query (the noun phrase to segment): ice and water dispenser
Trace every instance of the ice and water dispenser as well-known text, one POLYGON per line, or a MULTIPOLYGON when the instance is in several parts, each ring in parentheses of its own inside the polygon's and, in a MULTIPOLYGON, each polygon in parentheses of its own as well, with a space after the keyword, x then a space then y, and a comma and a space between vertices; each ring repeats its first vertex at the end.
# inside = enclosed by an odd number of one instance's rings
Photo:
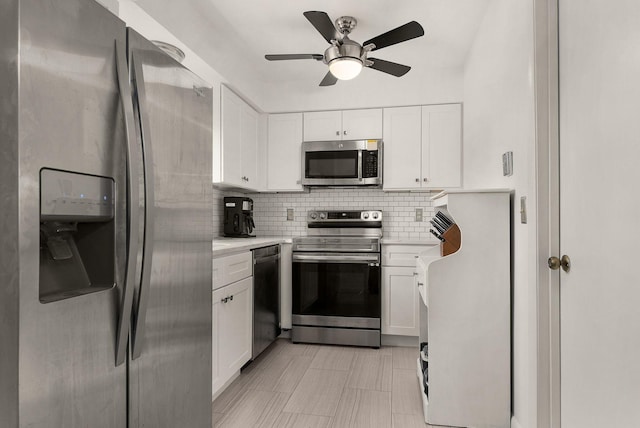
POLYGON ((40 252, 39 297, 43 304, 111 288, 115 285, 115 252, 116 248, 114 219, 115 205, 115 184, 112 178, 42 168, 40 172, 40 252))

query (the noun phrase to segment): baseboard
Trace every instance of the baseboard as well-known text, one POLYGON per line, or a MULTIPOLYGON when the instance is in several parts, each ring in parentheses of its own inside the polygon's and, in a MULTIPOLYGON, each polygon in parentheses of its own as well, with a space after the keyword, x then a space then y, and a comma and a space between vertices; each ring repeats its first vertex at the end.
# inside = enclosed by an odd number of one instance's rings
POLYGON ((512 415, 511 420, 511 428, 522 428, 520 424, 515 416, 516 415, 512 415))
POLYGON ((408 336, 390 335, 386 335, 382 334, 381 337, 381 344, 384 346, 410 347, 415 347, 417 353, 419 342, 418 336, 408 336))

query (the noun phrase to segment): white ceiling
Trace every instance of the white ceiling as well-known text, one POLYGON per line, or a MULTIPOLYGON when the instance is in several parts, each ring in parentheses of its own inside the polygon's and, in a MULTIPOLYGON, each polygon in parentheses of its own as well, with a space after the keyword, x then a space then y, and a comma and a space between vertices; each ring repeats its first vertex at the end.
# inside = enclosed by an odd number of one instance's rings
POLYGON ((323 53, 328 44, 303 15, 304 10, 324 10, 332 20, 344 15, 354 16, 359 24, 350 37, 359 43, 413 20, 419 22, 425 28, 425 36, 376 51, 375 57, 411 66, 412 70, 406 76, 398 78, 373 70, 366 70, 356 79, 365 79, 369 85, 394 85, 394 79, 414 79, 418 76, 436 75, 444 70, 461 70, 479 25, 490 0, 326 0, 322 1, 300 0, 283 1, 265 0, 185 0, 178 2, 167 2, 155 0, 134 0, 145 10, 189 46, 222 75, 238 82, 258 82, 263 85, 290 87, 294 81, 296 87, 317 87, 327 71, 326 65, 314 60, 283 61, 273 62, 264 60, 264 55, 270 53, 323 53))

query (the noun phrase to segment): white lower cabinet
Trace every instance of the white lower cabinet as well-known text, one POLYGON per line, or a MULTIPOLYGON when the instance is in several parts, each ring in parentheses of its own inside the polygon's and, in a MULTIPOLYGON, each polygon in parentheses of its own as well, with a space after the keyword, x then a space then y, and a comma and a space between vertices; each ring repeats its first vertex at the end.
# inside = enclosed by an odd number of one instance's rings
POLYGON ((417 286, 415 265, 417 256, 432 246, 426 245, 384 244, 382 248, 382 311, 381 315, 382 325, 382 334, 418 337, 420 332, 419 315, 419 301, 420 297, 417 286))
POLYGON ((212 352, 212 380, 213 396, 215 397, 220 391, 229 382, 245 363, 251 359, 252 351, 252 330, 253 318, 252 314, 253 302, 253 275, 238 281, 214 290, 212 294, 212 317, 213 323, 212 352))
POLYGON ((417 304, 419 296, 414 273, 416 269, 409 267, 383 267, 382 268, 383 281, 382 330, 382 334, 387 334, 409 336, 419 336, 419 308, 417 304))

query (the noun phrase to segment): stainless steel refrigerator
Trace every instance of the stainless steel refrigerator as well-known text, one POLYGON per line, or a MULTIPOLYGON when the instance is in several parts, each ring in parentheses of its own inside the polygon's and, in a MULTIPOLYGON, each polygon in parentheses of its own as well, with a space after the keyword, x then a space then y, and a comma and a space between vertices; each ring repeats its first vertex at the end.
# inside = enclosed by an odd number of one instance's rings
POLYGON ((211 182, 212 88, 136 33, 100 5, 90 0, 0 0, 0 427, 5 428, 211 427, 211 289, 212 187, 211 182))

